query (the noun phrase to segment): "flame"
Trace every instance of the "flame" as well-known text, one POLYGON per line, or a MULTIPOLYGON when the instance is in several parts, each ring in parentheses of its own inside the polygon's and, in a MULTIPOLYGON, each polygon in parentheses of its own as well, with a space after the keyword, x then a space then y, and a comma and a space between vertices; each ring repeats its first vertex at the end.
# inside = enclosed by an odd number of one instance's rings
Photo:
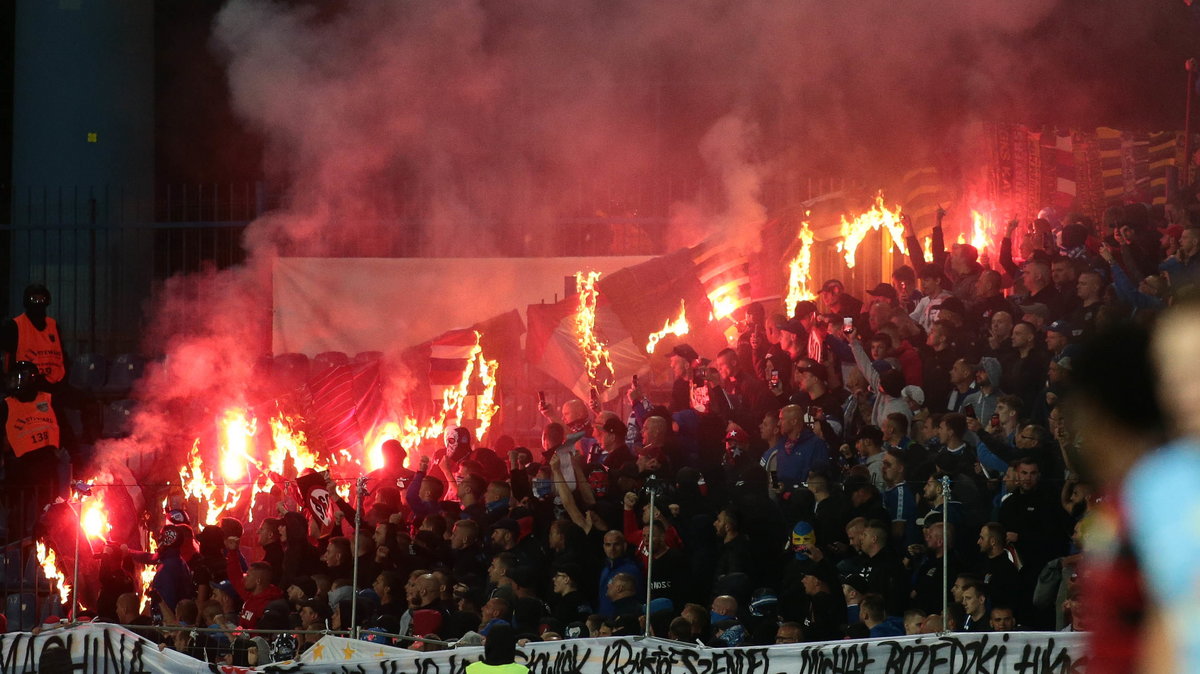
POLYGON ((743 303, 739 296, 739 282, 735 280, 721 285, 707 294, 713 309, 710 315, 711 320, 716 320, 728 317, 743 303))
MULTIPOLYGON (((139 575, 139 579, 141 583, 141 597, 139 610, 139 614, 144 613, 149 602, 151 585, 155 575, 156 569, 153 563, 143 564, 139 575)), ((148 552, 153 553, 157 551, 157 545, 153 536, 149 536, 148 552)))
POLYGON ((790 261, 788 267, 789 271, 788 294, 786 300, 787 316, 792 317, 799 302, 816 299, 814 293, 809 289, 808 285, 811 280, 811 247, 815 238, 807 221, 803 221, 797 236, 801 243, 801 247, 794 259, 790 261))
POLYGON ((933 262, 931 256, 932 252, 931 248, 932 244, 931 236, 926 236, 923 241, 922 259, 927 263, 933 262))
POLYGON ((46 580, 57 587, 61 602, 64 605, 68 603, 71 588, 66 581, 66 575, 57 567, 57 557, 53 549, 47 547, 40 539, 36 544, 36 554, 38 562, 41 567, 46 580))
POLYGON ((256 419, 249 417, 246 408, 233 407, 226 410, 220 424, 224 441, 221 454, 221 472, 226 481, 234 482, 245 477, 247 462, 254 461, 250 455, 251 439, 256 433, 257 427, 256 419))
POLYGON ((646 347, 646 352, 652 354, 654 352, 658 342, 669 333, 678 336, 686 335, 689 331, 689 325, 686 318, 686 307, 682 299, 678 317, 673 320, 669 319, 665 322, 662 330, 648 335, 646 347))
POLYGON ((298 428, 302 420, 298 417, 287 415, 282 413, 269 420, 268 424, 271 430, 272 447, 268 454, 268 470, 278 475, 290 477, 302 473, 307 469, 324 470, 329 466, 309 446, 306 434, 298 428))
POLYGON ((976 210, 972 210, 972 226, 970 244, 975 247, 981 256, 990 245, 995 229, 995 225, 991 218, 982 214, 976 210))
POLYGON ((482 441, 491 425, 493 419, 499 410, 499 405, 496 401, 496 392, 498 369, 498 361, 485 359, 481 352, 478 357, 478 370, 480 380, 484 388, 477 401, 476 410, 476 415, 479 420, 479 426, 475 436, 482 441))
POLYGON ((848 268, 854 268, 856 263, 855 259, 857 248, 870 231, 886 229, 891 236, 892 242, 907 256, 907 252, 901 220, 901 208, 897 205, 894 211, 890 211, 885 207, 882 191, 877 196, 871 209, 849 221, 844 214, 841 218, 841 234, 843 241, 838 243, 837 250, 843 253, 848 268))
POLYGON ((606 388, 612 384, 613 369, 611 357, 606 345, 601 342, 595 333, 595 323, 599 293, 596 284, 600 276, 600 272, 576 272, 576 285, 579 301, 575 316, 575 330, 578 345, 583 358, 586 371, 590 382, 599 387, 606 388))
POLYGON ((112 528, 107 518, 102 499, 98 497, 93 497, 83 504, 80 516, 81 529, 90 541, 103 544, 112 528))
POLYGON ((501 407, 496 401, 498 361, 487 359, 483 352, 481 341, 482 333, 475 331, 476 341, 470 352, 458 385, 443 392, 442 407, 438 414, 422 422, 406 416, 399 420, 391 419, 378 424, 365 435, 364 444, 367 449, 367 468, 372 471, 383 467, 384 463, 381 450, 382 443, 389 439, 397 439, 409 453, 407 461, 410 465, 414 462, 413 452, 419 449, 425 440, 441 438, 447 427, 463 425, 465 418, 465 403, 477 372, 482 389, 476 400, 476 417, 479 423, 475 432, 476 438, 482 438, 491 426, 492 421, 501 407))

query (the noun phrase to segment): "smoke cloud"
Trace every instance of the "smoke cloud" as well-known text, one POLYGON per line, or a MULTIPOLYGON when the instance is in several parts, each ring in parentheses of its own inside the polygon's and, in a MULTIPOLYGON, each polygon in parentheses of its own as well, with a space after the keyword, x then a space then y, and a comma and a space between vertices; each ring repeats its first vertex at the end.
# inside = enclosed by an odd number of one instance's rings
MULTIPOLYGON (((250 379, 249 364, 269 349, 270 263, 278 255, 460 256, 550 253, 557 250, 562 218, 641 213, 641 202, 600 203, 589 196, 597 185, 629 184, 656 200, 669 193, 676 202, 671 245, 686 245, 719 230, 753 251, 767 182, 816 174, 880 180, 934 156, 955 156, 963 129, 980 120, 1026 121, 1031 109, 1060 111, 1065 117, 1096 107, 1104 73, 1059 68, 1068 55, 1117 36, 1141 45, 1153 26, 1133 3, 1087 3, 1078 26, 1056 24, 1075 0, 1017 0, 1002 3, 949 1, 701 0, 682 2, 631 0, 531 0, 516 3, 451 0, 319 3, 230 0, 213 23, 213 46, 225 59, 233 109, 266 143, 266 171, 289 188, 283 209, 252 224, 245 235, 249 258, 245 268, 172 282, 158 311, 156 344, 170 355, 144 382, 152 410, 166 411, 183 401, 226 394, 250 379)), ((148 438, 170 427, 161 415, 141 421, 148 438)))

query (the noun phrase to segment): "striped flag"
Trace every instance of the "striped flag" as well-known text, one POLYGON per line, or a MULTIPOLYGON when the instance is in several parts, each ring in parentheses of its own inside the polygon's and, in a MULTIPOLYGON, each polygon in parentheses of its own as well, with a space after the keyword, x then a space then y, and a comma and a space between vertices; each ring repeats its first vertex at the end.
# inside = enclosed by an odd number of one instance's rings
POLYGON ((1148 166, 1152 204, 1165 204, 1167 200, 1167 172, 1170 167, 1176 165, 1180 134, 1173 132, 1150 133, 1148 140, 1148 166))
POLYGON ((749 256, 730 245, 729 241, 718 235, 709 238, 689 250, 697 277, 714 307, 714 312, 718 317, 726 316, 751 303, 752 297, 750 266, 749 256))
POLYGON ((1048 201, 1051 205, 1064 210, 1072 208, 1076 200, 1077 192, 1077 177, 1074 148, 1074 140, 1071 131, 1047 131, 1042 138, 1043 146, 1046 150, 1043 165, 1048 179, 1046 183, 1049 188, 1048 201))
POLYGON ((463 373, 476 352, 479 342, 479 333, 470 329, 462 329, 446 332, 429 342, 429 393, 436 409, 441 407, 444 392, 448 390, 456 390, 461 384, 463 373))
POLYGON ((386 408, 382 395, 380 361, 373 360, 366 362, 354 362, 329 368, 312 378, 308 384, 312 405, 310 416, 317 433, 324 439, 330 451, 350 450, 352 454, 361 451, 364 434, 374 427, 385 416, 386 408))

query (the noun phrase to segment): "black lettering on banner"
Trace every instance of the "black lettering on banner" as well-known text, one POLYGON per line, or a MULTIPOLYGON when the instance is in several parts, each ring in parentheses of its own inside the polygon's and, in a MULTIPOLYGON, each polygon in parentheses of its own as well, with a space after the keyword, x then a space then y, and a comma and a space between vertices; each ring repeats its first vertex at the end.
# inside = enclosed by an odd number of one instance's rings
POLYGON ((807 674, 866 674, 869 666, 877 661, 870 654, 870 643, 864 642, 833 646, 814 646, 804 648, 799 654, 796 672, 807 674))
POLYGON ((770 666, 770 656, 767 648, 752 648, 709 651, 683 647, 671 647, 657 646, 653 648, 641 647, 624 640, 613 643, 606 647, 601 659, 601 674, 672 674, 679 671, 688 674, 768 674, 770 666))
POLYGON ((563 643, 556 652, 548 649, 542 649, 528 653, 525 657, 525 664, 532 674, 583 674, 583 668, 593 652, 591 648, 584 648, 577 644, 563 643))

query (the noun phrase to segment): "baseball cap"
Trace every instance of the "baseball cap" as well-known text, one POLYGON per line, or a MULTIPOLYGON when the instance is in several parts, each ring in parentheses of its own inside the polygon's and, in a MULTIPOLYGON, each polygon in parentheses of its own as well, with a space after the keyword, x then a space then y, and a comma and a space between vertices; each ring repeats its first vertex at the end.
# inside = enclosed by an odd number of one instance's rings
POLYGON ((602 428, 605 432, 613 434, 621 438, 625 437, 627 430, 627 425, 615 417, 611 417, 603 423, 602 428))
POLYGON ((740 428, 733 428, 726 433, 725 438, 726 443, 734 442, 735 443, 746 443, 750 441, 750 439, 746 431, 740 428))
POLYGON ((693 362, 699 359, 699 355, 694 348, 687 344, 676 344, 671 351, 671 355, 679 356, 689 362, 693 362))
POLYGON ((925 393, 920 387, 913 385, 908 385, 903 388, 901 392, 902 397, 911 399, 920 405, 925 404, 925 393))
POLYGON ((894 301, 898 301, 898 293, 894 286, 889 283, 881 282, 874 287, 866 291, 868 295, 880 297, 885 297, 894 301))
POLYGON ((1072 330, 1070 325, 1064 320, 1055 320, 1046 327, 1046 332, 1054 332, 1070 336, 1072 335, 1072 330))
POLYGON ((785 331, 797 335, 802 334, 804 330, 803 324, 797 319, 793 318, 782 323, 779 327, 780 331, 785 331))

